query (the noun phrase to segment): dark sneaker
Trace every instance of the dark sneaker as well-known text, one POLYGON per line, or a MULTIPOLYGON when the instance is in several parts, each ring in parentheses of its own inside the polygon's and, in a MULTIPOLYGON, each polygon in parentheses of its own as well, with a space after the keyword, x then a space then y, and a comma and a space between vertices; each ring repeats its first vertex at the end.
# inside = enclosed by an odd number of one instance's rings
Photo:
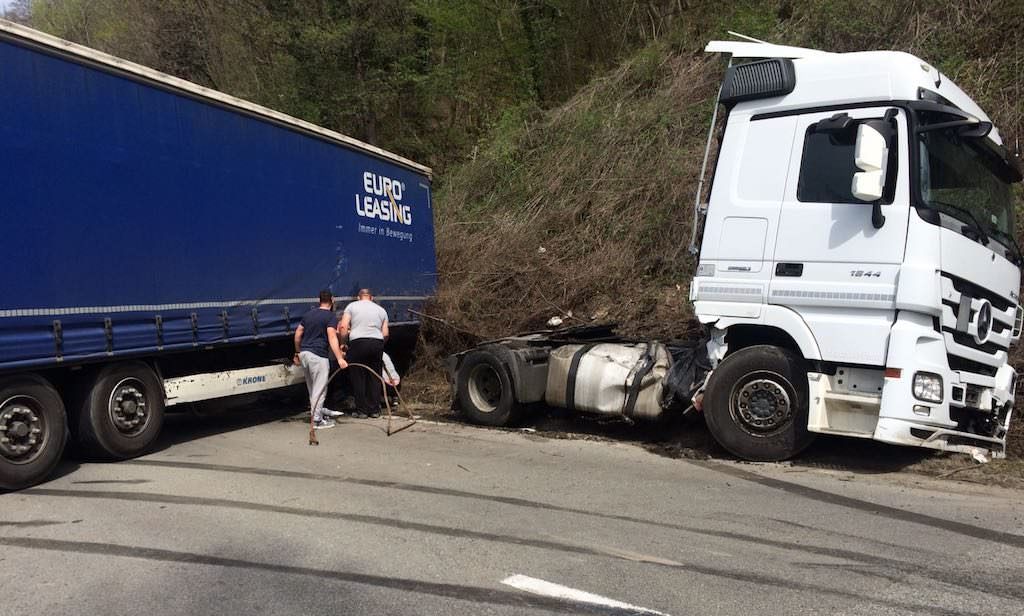
POLYGON ((381 417, 381 413, 379 412, 374 412, 369 415, 370 418, 379 418, 381 417))
POLYGON ((314 423, 314 428, 318 430, 323 429, 332 428, 337 424, 333 420, 329 419, 322 419, 319 421, 314 423))
POLYGON ((361 412, 356 411, 356 412, 351 413, 352 418, 362 419, 367 417, 367 415, 361 412))

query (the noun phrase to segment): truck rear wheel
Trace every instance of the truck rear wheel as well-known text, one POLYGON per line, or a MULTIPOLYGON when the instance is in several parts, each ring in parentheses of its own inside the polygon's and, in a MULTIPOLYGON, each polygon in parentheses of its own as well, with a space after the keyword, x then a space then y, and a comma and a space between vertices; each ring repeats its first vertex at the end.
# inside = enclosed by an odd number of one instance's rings
POLYGON ((481 349, 470 352, 465 358, 457 371, 456 380, 457 405, 465 417, 474 423, 492 426, 504 426, 514 422, 518 417, 520 409, 514 395, 512 381, 504 364, 494 353, 481 349))
POLYGON ((164 413, 164 392, 160 380, 148 366, 138 361, 107 366, 98 373, 77 402, 75 427, 77 444, 83 453, 116 459, 124 459, 142 454, 158 436, 162 426, 164 413))
POLYGON ((37 483, 48 476, 59 462, 66 443, 67 425, 64 405, 58 392, 44 379, 32 376, 0 380, 0 488, 10 490, 20 489, 37 483))
POLYGON ((795 456, 813 442, 814 434, 808 431, 808 386, 806 369, 801 358, 788 350, 772 346, 760 345, 742 349, 725 358, 711 375, 705 398, 704 413, 708 427, 717 442, 734 455, 750 461, 779 461, 795 456))

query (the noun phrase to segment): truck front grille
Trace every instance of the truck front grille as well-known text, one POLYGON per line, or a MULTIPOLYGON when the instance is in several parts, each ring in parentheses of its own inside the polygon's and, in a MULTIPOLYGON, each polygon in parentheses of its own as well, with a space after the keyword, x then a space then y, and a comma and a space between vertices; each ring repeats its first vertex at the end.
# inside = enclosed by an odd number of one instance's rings
POLYGON ((943 272, 941 281, 942 287, 942 309, 941 328, 945 343, 949 365, 952 370, 993 378, 999 368, 1007 362, 1008 351, 1017 317, 1017 306, 1011 300, 963 279, 943 272), (977 342, 977 313, 986 301, 990 304, 992 313, 991 330, 984 342, 977 342))
POLYGON ((999 367, 994 367, 981 363, 968 360, 960 357, 952 353, 947 353, 947 357, 950 369, 956 371, 972 373, 982 375, 988 377, 994 377, 999 367))

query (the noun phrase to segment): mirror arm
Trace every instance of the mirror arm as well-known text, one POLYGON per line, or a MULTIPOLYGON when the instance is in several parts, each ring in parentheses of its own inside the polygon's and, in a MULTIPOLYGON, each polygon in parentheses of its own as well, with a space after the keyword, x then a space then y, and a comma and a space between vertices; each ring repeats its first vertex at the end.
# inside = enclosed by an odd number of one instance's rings
POLYGON ((886 218, 882 212, 880 199, 872 203, 872 224, 875 229, 880 229, 884 226, 886 218))
MULTIPOLYGON (((892 108, 887 110, 883 117, 883 121, 887 124, 890 129, 889 134, 885 136, 887 144, 890 149, 896 145, 893 142, 894 138, 897 133, 897 128, 895 125, 895 120, 898 114, 898 110, 892 108)), ((881 200, 876 200, 872 205, 872 224, 874 229, 880 229, 885 225, 886 218, 882 212, 881 205, 881 200)), ((887 172, 886 185, 883 189, 883 194, 888 192, 889 184, 895 182, 895 175, 887 172)))
POLYGON ((955 129, 965 137, 974 138, 978 138, 986 136, 992 131, 992 125, 990 122, 980 121, 976 119, 964 119, 959 120, 925 125, 917 128, 916 133, 921 134, 938 130, 951 129, 955 129))

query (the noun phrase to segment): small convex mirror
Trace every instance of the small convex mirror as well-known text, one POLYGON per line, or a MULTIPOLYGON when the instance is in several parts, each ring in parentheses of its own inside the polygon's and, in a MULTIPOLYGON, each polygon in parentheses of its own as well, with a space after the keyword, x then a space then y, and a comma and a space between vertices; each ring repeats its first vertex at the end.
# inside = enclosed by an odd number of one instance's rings
POLYGON ((875 124, 877 122, 864 122, 858 125, 854 156, 855 164, 860 171, 854 174, 852 184, 852 193, 854 197, 863 201, 874 202, 880 200, 884 192, 888 159, 888 147, 886 138, 875 124))

